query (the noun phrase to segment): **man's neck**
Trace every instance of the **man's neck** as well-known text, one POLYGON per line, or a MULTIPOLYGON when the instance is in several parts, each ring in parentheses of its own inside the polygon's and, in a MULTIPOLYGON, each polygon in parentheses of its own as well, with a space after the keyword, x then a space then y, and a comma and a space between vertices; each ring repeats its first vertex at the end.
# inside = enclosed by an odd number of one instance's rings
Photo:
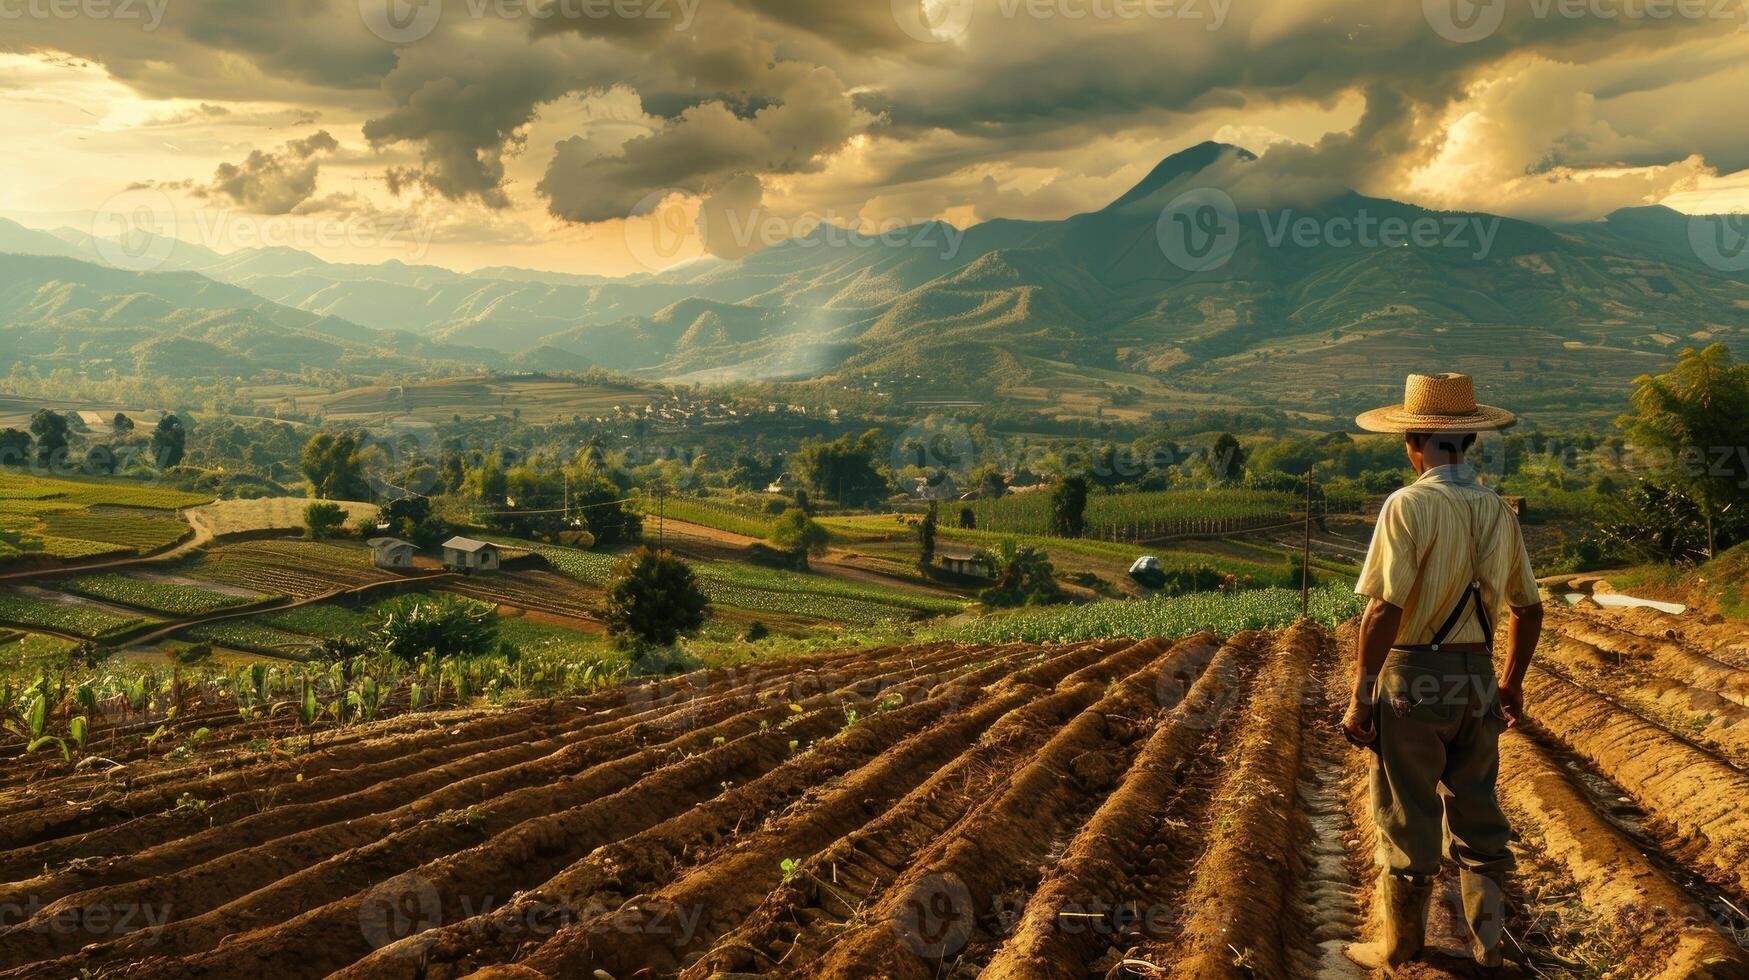
POLYGON ((1422 456, 1420 460, 1421 466, 1417 472, 1418 476, 1423 475, 1432 470, 1443 466, 1464 464, 1466 460, 1465 454, 1431 453, 1422 456))

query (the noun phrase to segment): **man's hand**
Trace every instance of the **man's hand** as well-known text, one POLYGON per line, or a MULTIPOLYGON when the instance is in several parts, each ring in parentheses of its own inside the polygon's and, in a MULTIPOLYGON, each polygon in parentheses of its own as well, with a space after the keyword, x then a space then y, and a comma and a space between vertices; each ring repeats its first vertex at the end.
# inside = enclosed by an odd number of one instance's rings
POLYGON ((1502 712, 1507 720, 1509 728, 1518 728, 1525 719, 1523 689, 1518 683, 1502 682, 1498 688, 1498 697, 1502 712))
POLYGON ((1341 723, 1347 738, 1358 746, 1370 746, 1377 740, 1377 730, 1374 721, 1374 705, 1363 701, 1358 697, 1353 697, 1341 723))

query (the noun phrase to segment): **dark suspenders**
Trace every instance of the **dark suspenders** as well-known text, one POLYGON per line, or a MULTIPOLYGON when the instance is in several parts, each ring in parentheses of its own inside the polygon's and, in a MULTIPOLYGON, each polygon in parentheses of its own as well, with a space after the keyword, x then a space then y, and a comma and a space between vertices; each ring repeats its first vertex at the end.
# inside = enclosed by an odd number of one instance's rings
POLYGON ((1434 635, 1428 648, 1438 652, 1447 639, 1463 621, 1465 615, 1473 601, 1476 614, 1480 621, 1485 637, 1484 644, 1492 651, 1494 639, 1493 625, 1487 611, 1479 580, 1473 580, 1466 588, 1458 603, 1434 635))

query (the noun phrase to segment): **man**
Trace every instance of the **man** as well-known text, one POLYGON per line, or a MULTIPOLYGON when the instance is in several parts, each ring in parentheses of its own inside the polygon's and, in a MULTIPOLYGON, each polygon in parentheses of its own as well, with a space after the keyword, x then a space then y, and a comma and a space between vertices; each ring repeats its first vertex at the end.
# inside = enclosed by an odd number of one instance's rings
POLYGON ((1456 374, 1408 377, 1404 403, 1364 414, 1356 422, 1368 431, 1401 433, 1418 481, 1386 499, 1356 590, 1371 600, 1361 623, 1354 693, 1342 723, 1348 739, 1374 751, 1370 798, 1378 837, 1380 933, 1378 941, 1348 947, 1348 956, 1364 967, 1392 972, 1422 950, 1431 884, 1445 852, 1457 865, 1475 959, 1485 967, 1502 964, 1502 878, 1514 866, 1508 843, 1512 834, 1497 800, 1498 740, 1503 730, 1524 720, 1522 684, 1540 634, 1543 607, 1516 516, 1496 493, 1480 484, 1465 456, 1482 431, 1503 430, 1517 422, 1512 413, 1475 403, 1472 379, 1456 374), (1511 608, 1505 675, 1495 679, 1493 628, 1503 605, 1511 608))

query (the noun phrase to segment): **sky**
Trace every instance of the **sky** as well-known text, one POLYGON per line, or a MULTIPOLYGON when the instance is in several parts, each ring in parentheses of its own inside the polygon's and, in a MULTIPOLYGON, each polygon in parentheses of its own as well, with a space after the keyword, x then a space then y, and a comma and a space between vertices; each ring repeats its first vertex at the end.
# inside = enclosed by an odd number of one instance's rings
POLYGON ((1622 206, 1661 203, 1693 213, 1742 212, 1749 203, 1749 135, 1740 104, 1749 87, 1749 0, 273 0, 0 0, 0 213, 35 227, 156 230, 219 250, 289 244, 335 261, 431 263, 464 270, 501 265, 614 276, 651 271, 708 254, 732 257, 829 222, 873 233, 930 220, 1053 219, 1103 207, 1170 153, 1212 138, 1252 149, 1283 200, 1304 200, 1345 187, 1435 208, 1481 210, 1544 221, 1590 221, 1622 206))

